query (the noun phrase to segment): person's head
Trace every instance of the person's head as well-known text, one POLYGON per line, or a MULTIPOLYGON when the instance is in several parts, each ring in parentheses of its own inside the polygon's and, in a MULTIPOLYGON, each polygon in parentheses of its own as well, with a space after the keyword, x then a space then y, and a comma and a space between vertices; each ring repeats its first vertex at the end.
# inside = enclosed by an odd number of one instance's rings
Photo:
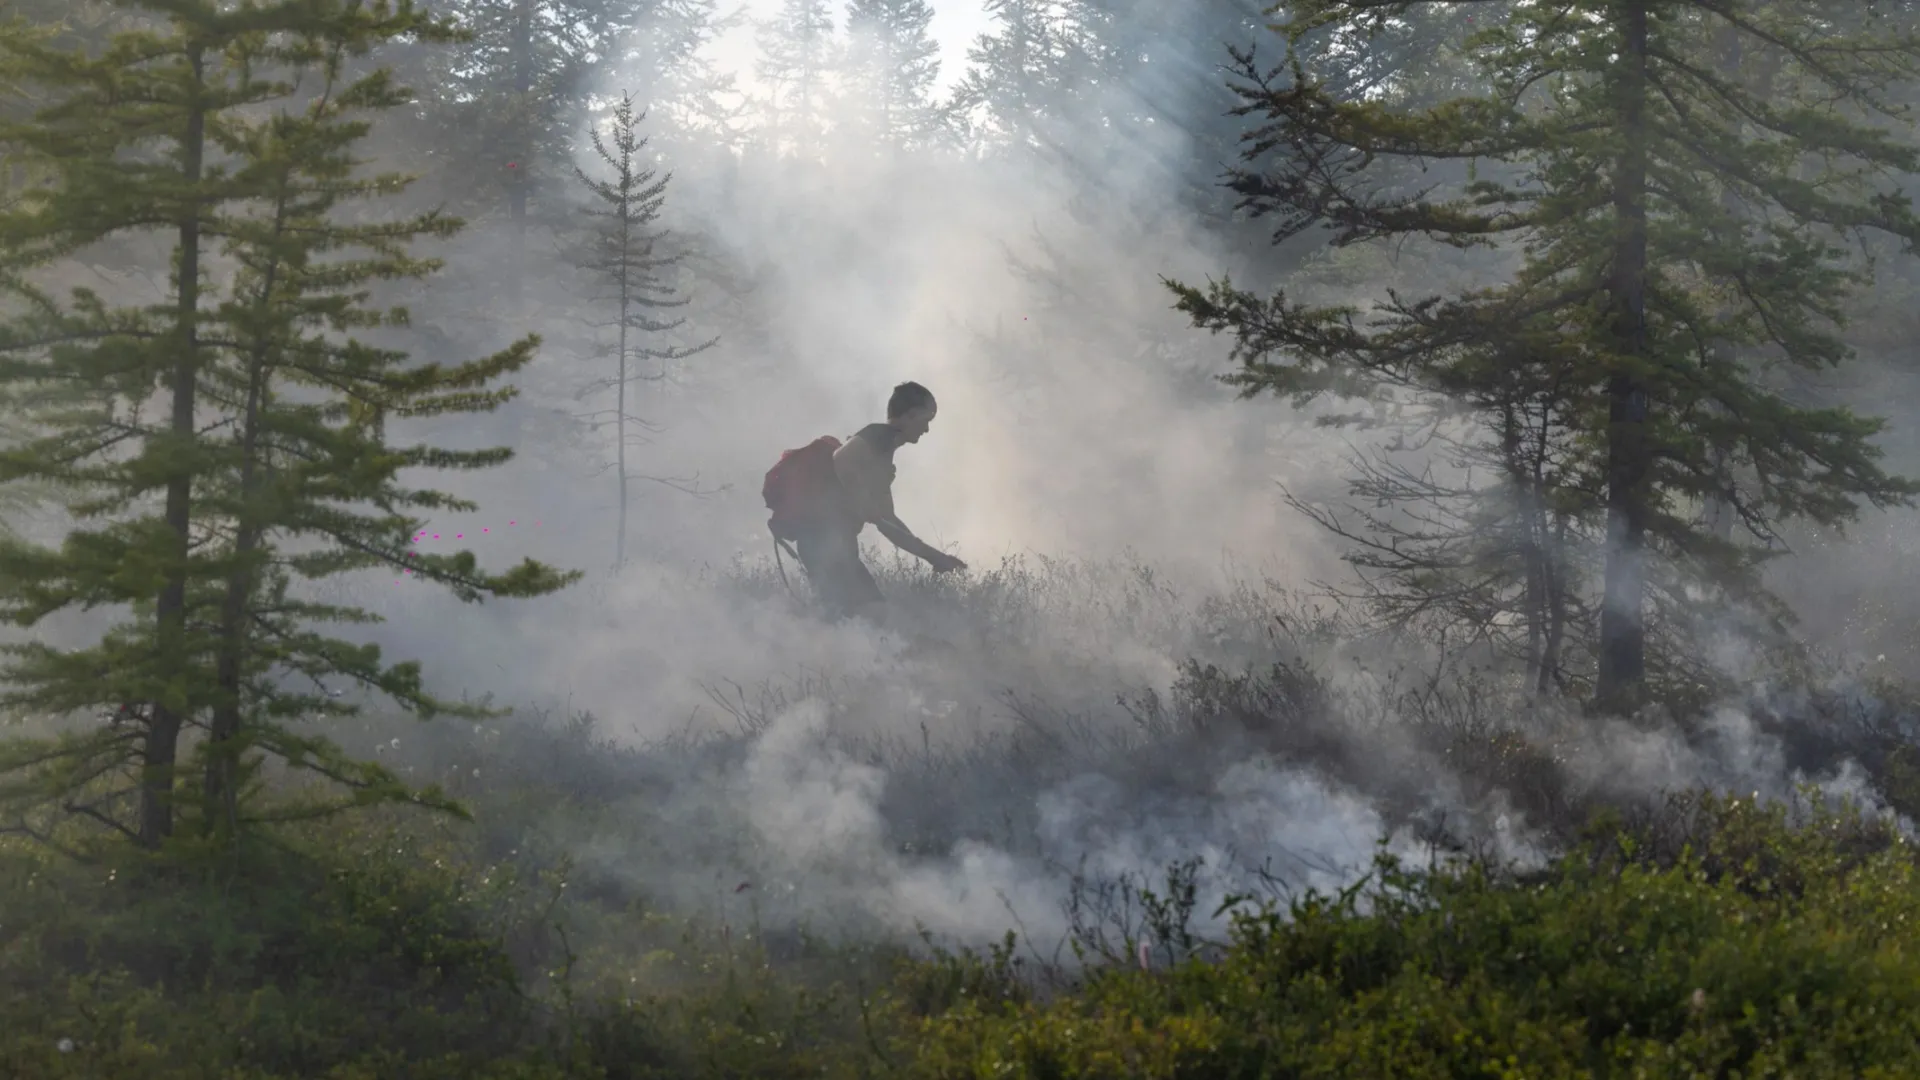
POLYGON ((937 403, 929 390, 916 382, 909 381, 900 384, 894 388, 887 406, 887 422, 902 432, 905 442, 916 443, 928 429, 937 412, 937 403))

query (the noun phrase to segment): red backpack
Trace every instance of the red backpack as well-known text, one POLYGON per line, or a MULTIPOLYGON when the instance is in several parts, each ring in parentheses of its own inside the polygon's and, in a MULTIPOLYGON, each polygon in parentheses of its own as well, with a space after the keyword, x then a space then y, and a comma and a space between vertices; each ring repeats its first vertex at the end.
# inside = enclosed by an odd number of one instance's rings
POLYGON ((766 475, 763 487, 763 498, 772 513, 768 526, 776 539, 794 543, 803 530, 820 522, 835 511, 839 486, 832 455, 843 445, 834 436, 822 436, 804 447, 786 451, 766 475))

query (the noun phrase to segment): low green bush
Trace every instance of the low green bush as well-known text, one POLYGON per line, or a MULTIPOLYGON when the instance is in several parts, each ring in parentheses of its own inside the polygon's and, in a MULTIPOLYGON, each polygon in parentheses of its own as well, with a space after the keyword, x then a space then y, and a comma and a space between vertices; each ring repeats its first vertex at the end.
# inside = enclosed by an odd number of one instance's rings
POLYGON ((4 923, 0 928, 0 1010, 9 1020, 0 1037, 0 1075, 15 1076, 207 1075, 193 1070, 218 1061, 242 1075, 318 1075, 342 1063, 377 1054, 427 1061, 456 1046, 467 1064, 512 1056, 529 1011, 511 964, 471 882, 417 836, 391 830, 326 833, 330 847, 264 845, 218 860, 180 849, 154 859, 116 848, 79 863, 15 848, 0 852, 4 923))
POLYGON ((1885 824, 1817 802, 1786 808, 1696 795, 1637 820, 1598 822, 1580 847, 1542 869, 1515 874, 1479 861, 1416 868, 1382 855, 1368 879, 1342 893, 1234 906, 1226 939, 1172 954, 1156 947, 1145 970, 1126 941, 1071 970, 1048 967, 1013 936, 982 952, 774 940, 752 926, 705 924, 566 890, 563 870, 485 860, 473 829, 397 816, 313 826, 233 858, 176 850, 153 860, 118 851, 83 862, 0 844, 0 1077, 285 1080, 679 1080, 699 1077, 1110 1078, 1249 1077, 1891 1077, 1920 1075, 1920 873, 1910 844, 1885 824))
POLYGON ((1920 893, 1911 845, 1852 814, 1818 811, 1796 826, 1784 810, 1703 797, 1689 804, 1694 845, 1666 853, 1618 832, 1522 879, 1476 865, 1417 873, 1383 856, 1369 881, 1338 896, 1315 895, 1237 913, 1222 962, 1191 961, 1167 971, 1111 969, 1094 974, 1077 994, 1045 1002, 969 1000, 907 1024, 916 1077, 1698 1077, 1886 1077, 1920 1075, 1920 893))

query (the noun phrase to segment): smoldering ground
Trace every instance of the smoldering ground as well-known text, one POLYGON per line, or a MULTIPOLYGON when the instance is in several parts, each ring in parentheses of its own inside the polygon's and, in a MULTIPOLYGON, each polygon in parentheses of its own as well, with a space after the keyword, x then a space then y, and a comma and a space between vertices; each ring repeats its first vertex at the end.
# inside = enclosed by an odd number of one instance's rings
MULTIPOLYGON (((1302 596, 1343 572, 1335 545, 1283 506, 1277 484, 1306 498, 1339 498, 1346 443, 1280 402, 1239 402, 1207 377, 1226 369, 1224 345, 1184 328, 1159 280, 1261 268, 1264 256, 1218 239, 1183 210, 1158 166, 1101 173, 1098 185, 1056 162, 1128 160, 1108 146, 1007 165, 941 152, 880 159, 843 150, 810 170, 748 154, 701 152, 697 138, 657 130, 662 167, 673 169, 666 223, 690 253, 676 281, 692 299, 663 341, 719 343, 638 383, 633 471, 648 475, 631 512, 632 559, 614 574, 610 437, 580 389, 610 373, 596 287, 567 264, 568 234, 535 228, 531 244, 486 217, 438 252, 448 270, 408 296, 422 360, 459 360, 535 330, 548 342, 515 403, 474 425, 394 421, 396 440, 517 447, 515 462, 481 474, 420 478, 475 499, 482 511, 431 521, 421 546, 468 547, 492 567, 530 556, 590 574, 555 598, 464 606, 399 573, 364 576, 340 588, 387 621, 367 632, 394 659, 421 659, 436 691, 516 707, 517 716, 485 724, 400 722, 369 700, 367 721, 337 729, 351 746, 473 800, 489 842, 505 850, 567 849, 602 886, 662 906, 845 933, 908 935, 919 926, 977 945, 1018 927, 1047 949, 1118 882, 1159 888, 1169 865, 1199 857, 1202 916, 1230 891, 1339 887, 1364 872, 1379 842, 1409 857, 1474 843, 1525 863, 1563 844, 1580 809, 1604 800, 1645 803, 1694 783, 1782 799, 1806 778, 1872 797, 1846 752, 1802 756, 1744 700, 1685 730, 1606 725, 1477 685, 1410 642, 1371 637, 1302 596), (932 435, 899 455, 902 518, 974 564, 965 581, 889 573, 897 620, 887 632, 818 622, 774 575, 758 481, 781 450, 876 419, 892 383, 922 380, 942 401, 932 435), (519 300, 502 302, 505 275, 520 277, 519 300)), ((1192 151, 1165 130, 1145 159, 1158 164, 1192 151)), ((1193 69, 1210 72, 1217 41, 1193 41, 1193 69)))
MULTIPOLYGON (((1298 580, 1335 568, 1330 548, 1284 516, 1269 489, 1276 468, 1297 472, 1315 440, 1191 376, 1221 367, 1223 348, 1180 331, 1156 274, 1204 272, 1216 256, 1173 221, 1140 244, 1064 215, 1060 188, 1011 171, 907 162, 835 171, 814 190, 739 169, 718 206, 714 186, 680 176, 682 229, 770 272, 756 283, 750 320, 645 393, 637 411, 660 423, 640 452, 644 471, 733 487, 699 498, 651 485, 633 519, 643 556, 617 576, 599 573, 611 554, 610 483, 564 453, 539 451, 467 488, 497 518, 542 521, 540 538, 511 549, 597 571, 585 586, 550 600, 461 612, 407 583, 370 586, 376 605, 398 617, 378 633, 395 655, 422 657, 441 685, 593 713, 603 737, 641 747, 690 730, 718 763, 645 769, 663 789, 622 795, 621 829, 571 836, 599 869, 679 903, 746 902, 718 886, 753 880, 764 918, 904 932, 919 923, 978 943, 1019 924, 1054 939, 1060 899, 1083 855, 1095 876, 1151 875, 1187 854, 1295 847, 1299 871, 1327 885, 1367 859, 1382 822, 1362 800, 1305 773, 1230 762, 1225 743, 1155 780, 1132 774, 1153 762, 1155 741, 1115 700, 1174 684, 1179 661, 1211 634, 1243 664, 1267 648, 1261 614, 1190 611, 1189 582, 1218 580, 1234 552, 1260 552, 1245 573, 1298 580), (932 386, 942 407, 932 435, 899 455, 898 507, 909 524, 974 562, 973 586, 921 583, 900 611, 899 634, 823 626, 799 611, 773 573, 757 481, 780 450, 878 418, 889 386, 910 377, 932 386), (1260 821, 1279 812, 1298 822, 1262 844, 1260 821)), ((591 377, 551 355, 521 411, 570 409, 566 383, 591 377)), ((697 340, 723 306, 691 279, 686 340, 697 340)), ((472 531, 484 515, 436 526, 441 537, 472 531)), ((450 262, 499 264, 470 250, 450 262)), ((577 333, 534 323, 554 341, 577 333)))
MULTIPOLYGON (((1061 163, 1114 157, 1104 147, 1008 163, 929 153, 877 157, 844 147, 813 166, 725 152, 658 130, 659 166, 674 171, 666 222, 690 254, 676 281, 691 297, 667 343, 719 342, 637 385, 634 471, 671 483, 640 483, 630 529, 638 554, 614 574, 608 440, 577 393, 611 363, 594 352, 592 284, 560 268, 561 235, 530 256, 506 228, 483 223, 441 252, 450 266, 413 304, 445 348, 479 352, 532 329, 549 341, 516 403, 476 430, 395 427, 469 445, 516 444, 512 466, 453 480, 484 512, 434 523, 439 544, 460 536, 489 563, 531 555, 590 573, 560 597, 467 608, 406 580, 359 582, 355 595, 390 619, 374 635, 394 657, 420 658, 442 692, 489 697, 522 713, 484 726, 372 727, 358 743, 478 801, 501 846, 567 848, 606 887, 666 906, 780 927, 898 936, 922 927, 978 945, 1017 927, 1048 949, 1097 901, 1114 917, 1127 886, 1164 889, 1167 867, 1197 857, 1200 922, 1229 892, 1341 887, 1365 871, 1380 842, 1408 858, 1473 844, 1524 864, 1565 844, 1582 810, 1602 802, 1641 805, 1695 784, 1786 799, 1807 779, 1873 799, 1846 753, 1801 757, 1743 701, 1682 730, 1607 724, 1474 685, 1417 643, 1368 637, 1304 595, 1344 573, 1337 546, 1283 507, 1278 485, 1310 500, 1342 497, 1342 459, 1363 437, 1328 433, 1282 402, 1240 403, 1208 377, 1226 369, 1225 346, 1183 327, 1159 279, 1261 271, 1262 258, 1199 227, 1156 166, 1089 177, 1061 163), (886 631, 821 623, 774 573, 757 484, 780 450, 879 418, 890 385, 912 377, 934 388, 942 413, 926 441, 899 454, 902 518, 974 563, 965 582, 890 572, 895 624, 886 631), (510 266, 523 276, 521 317, 497 317, 477 298, 510 266), (513 793, 564 792, 556 803, 513 793)), ((1180 159, 1179 135, 1162 131, 1146 162, 1180 159)))
POLYGON ((1038 564, 999 567, 966 586, 895 575, 887 582, 908 624, 972 629, 938 649, 852 626, 820 627, 759 568, 703 580, 633 575, 543 616, 564 625, 600 624, 604 642, 538 645, 521 659, 536 669, 561 670, 555 655, 573 652, 574 701, 542 697, 514 718, 482 724, 375 725, 355 742, 364 750, 472 800, 499 851, 571 853, 587 887, 767 932, 907 938, 921 929, 977 946, 1016 928, 1044 953, 1103 919, 1149 937, 1137 889, 1168 893, 1167 870, 1197 858, 1194 933, 1219 930, 1209 916, 1226 896, 1337 889, 1366 872, 1379 845, 1416 862, 1473 848, 1525 867, 1565 845, 1594 806, 1654 809, 1666 793, 1703 786, 1784 801, 1805 781, 1876 807, 1879 797, 1846 748, 1818 759, 1746 709, 1728 705, 1691 727, 1652 728, 1474 696, 1465 680, 1437 689, 1357 645, 1337 621, 1264 584, 1196 595, 1161 586, 1129 564, 1038 564), (688 631, 671 640, 650 636, 647 623, 665 617, 688 631), (677 725, 643 737, 633 731, 669 715, 677 725), (579 702, 621 699, 590 718, 579 702))

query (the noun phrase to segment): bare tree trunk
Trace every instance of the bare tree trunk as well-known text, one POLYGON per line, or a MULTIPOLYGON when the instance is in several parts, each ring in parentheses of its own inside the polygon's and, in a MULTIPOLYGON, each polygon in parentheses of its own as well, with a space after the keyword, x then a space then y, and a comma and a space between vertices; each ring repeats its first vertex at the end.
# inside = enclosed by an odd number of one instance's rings
POLYGON ((813 136, 813 125, 815 121, 814 102, 814 90, 819 74, 813 64, 819 45, 812 18, 805 20, 805 37, 804 66, 800 74, 798 112, 799 119, 795 127, 797 134, 793 145, 796 156, 809 160, 820 150, 813 136))
MULTIPOLYGON (((1645 681, 1645 547, 1650 471, 1647 422, 1648 390, 1636 373, 1620 372, 1608 379, 1607 480, 1607 545, 1596 698, 1601 708, 1628 712, 1639 705, 1645 681)), ((1648 19, 1645 0, 1623 3, 1622 39, 1616 87, 1619 124, 1623 145, 1615 179, 1614 204, 1617 234, 1610 283, 1617 347, 1630 358, 1644 355, 1647 345, 1646 306, 1648 246, 1646 203, 1647 157, 1644 108, 1647 91, 1648 19)))
POLYGON ((517 307, 524 294, 524 269, 532 149, 532 121, 530 99, 533 82, 533 19, 536 0, 518 0, 511 60, 514 66, 515 114, 517 125, 508 194, 510 219, 514 232, 515 254, 508 269, 510 294, 517 307))
MULTIPOLYGON (((183 209, 178 228, 179 255, 177 289, 178 349, 172 372, 169 436, 185 451, 196 439, 195 416, 199 345, 197 335, 202 208, 195 202, 183 209)), ((187 641, 185 616, 191 519, 192 470, 183 464, 168 481, 163 519, 175 545, 178 563, 169 573, 156 600, 156 643, 163 663, 185 664, 187 641)), ((163 701, 153 701, 143 755, 138 836, 142 847, 158 848, 173 831, 174 811, 172 799, 179 740, 185 718, 163 701)), ((196 49, 188 57, 194 76, 182 150, 182 178, 191 198, 201 184, 205 149, 204 55, 196 49)))
POLYGON ((1547 582, 1548 618, 1546 641, 1536 691, 1541 694, 1549 692, 1560 679, 1567 621, 1565 557, 1570 527, 1569 519, 1562 514, 1556 520, 1550 554, 1546 567, 1548 574, 1547 582))
POLYGON ((1541 490, 1535 479, 1538 471, 1528 459, 1528 442, 1521 407, 1510 400, 1502 405, 1500 421, 1502 465, 1513 492, 1516 526, 1519 531, 1523 572, 1522 615, 1527 626, 1526 669, 1529 686, 1538 685, 1543 658, 1546 626, 1545 559, 1548 540, 1541 490))
POLYGON ((1540 552, 1538 565, 1541 591, 1541 647, 1530 690, 1537 696, 1544 696, 1554 691, 1561 677, 1561 656, 1566 614, 1566 581, 1562 569, 1565 562, 1568 527, 1566 516, 1553 510, 1548 499, 1548 464, 1552 450, 1552 408, 1542 404, 1537 425, 1530 427, 1529 435, 1532 441, 1530 482, 1534 497, 1532 509, 1540 552))
POLYGON ((1527 678, 1529 687, 1536 692, 1543 681, 1547 620, 1546 572, 1544 564, 1545 553, 1541 543, 1542 537, 1530 515, 1527 523, 1528 541, 1525 553, 1525 602, 1527 629, 1527 678))
MULTIPOLYGON (((616 412, 617 463, 619 479, 619 498, 615 569, 624 567, 629 508, 629 476, 627 462, 627 396, 631 295, 629 251, 631 246, 631 201, 629 195, 620 202, 621 228, 619 287, 620 291, 618 344, 616 412)), ((631 189, 631 152, 623 154, 623 189, 631 189)))

